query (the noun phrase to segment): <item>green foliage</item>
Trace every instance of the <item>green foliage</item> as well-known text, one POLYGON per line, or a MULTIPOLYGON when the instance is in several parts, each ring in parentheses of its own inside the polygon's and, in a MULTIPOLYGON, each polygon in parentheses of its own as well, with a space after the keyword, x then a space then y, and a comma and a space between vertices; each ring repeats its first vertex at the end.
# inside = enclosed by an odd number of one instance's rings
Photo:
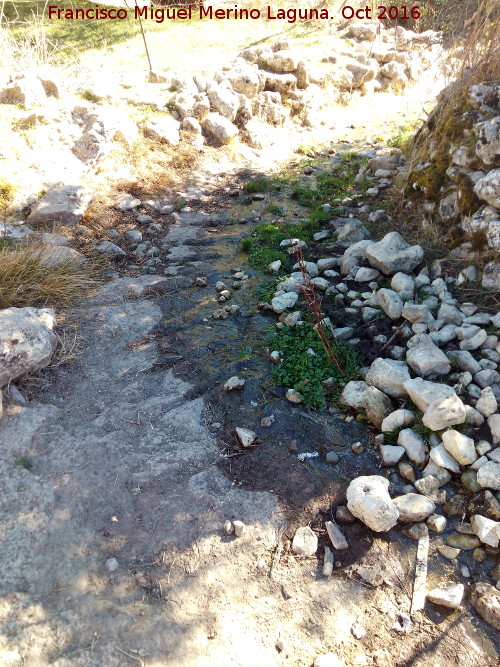
POLYGON ((258 242, 263 242, 271 244, 278 244, 286 238, 287 238, 287 234, 279 227, 273 224, 262 224, 256 226, 254 231, 253 236, 258 242))
POLYGON ((251 266, 263 272, 267 272, 269 264, 277 260, 281 260, 283 267, 289 267, 291 262, 290 257, 283 252, 266 247, 257 247, 250 250, 248 257, 248 261, 251 266))
POLYGON ((355 351, 349 346, 336 341, 333 336, 329 337, 333 349, 343 370, 343 376, 329 359, 322 341, 312 325, 308 323, 293 328, 287 327, 277 331, 272 337, 270 344, 273 350, 279 351, 282 360, 279 367, 273 372, 273 382, 294 389, 302 395, 304 403, 313 409, 321 409, 326 407, 327 397, 334 398, 339 395, 344 385, 356 376, 359 370, 355 351), (336 383, 334 387, 325 387, 321 382, 331 377, 335 379, 336 383), (314 355, 307 351, 314 350, 314 355))
POLYGON ((240 247, 241 251, 245 252, 249 252, 253 246, 253 242, 251 238, 247 237, 248 238, 243 239, 240 245, 240 247))
POLYGON ((266 208, 266 211, 274 215, 278 215, 279 216, 283 215, 285 211, 284 207, 275 205, 271 205, 266 208))
POLYGON ((415 128, 413 125, 400 129, 402 130, 391 137, 387 140, 387 144, 389 147, 398 148, 405 155, 409 155, 413 144, 413 137, 415 132, 415 128))
POLYGON ((306 188, 301 186, 297 186, 293 188, 291 194, 291 198, 297 201, 301 206, 308 207, 312 207, 314 203, 318 199, 318 195, 317 191, 311 188, 306 188))
POLYGON ((248 181, 243 184, 243 190, 247 193, 251 194, 256 193, 265 193, 273 191, 275 187, 272 180, 266 177, 258 177, 258 178, 248 181))
POLYGON ((291 260, 290 256, 281 250, 280 245, 281 241, 287 238, 287 234, 280 228, 272 224, 261 224, 256 227, 252 236, 243 240, 240 247, 243 251, 248 252, 248 261, 251 266, 263 272, 267 272, 269 263, 278 260, 282 261, 282 266, 285 270, 291 267, 291 260))
POLYGON ((253 296, 261 302, 269 302, 276 290, 276 286, 280 279, 281 278, 277 278, 269 280, 263 280, 253 291, 253 296))
POLYGON ((20 457, 17 457, 15 461, 15 465, 17 465, 24 468, 24 469, 29 470, 31 469, 33 465, 31 461, 28 457, 24 456, 20 457))

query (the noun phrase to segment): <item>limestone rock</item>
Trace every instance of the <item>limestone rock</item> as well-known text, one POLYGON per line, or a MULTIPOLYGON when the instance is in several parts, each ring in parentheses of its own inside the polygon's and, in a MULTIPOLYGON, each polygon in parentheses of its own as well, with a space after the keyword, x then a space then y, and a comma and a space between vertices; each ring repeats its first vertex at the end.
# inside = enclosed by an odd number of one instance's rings
POLYGON ((455 394, 445 399, 436 401, 429 406, 424 415, 422 420, 424 425, 435 431, 441 430, 449 426, 464 423, 467 413, 465 406, 459 397, 455 394))
POLYGON ((401 458, 404 454, 405 450, 402 446, 386 445, 380 445, 380 452, 383 464, 386 466, 394 466, 401 458))
POLYGON ((500 262, 492 261, 485 265, 483 272, 482 283, 481 283, 483 288, 498 291, 500 290, 500 262))
POLYGON ((497 549, 500 538, 500 523, 477 514, 471 517, 472 529, 482 542, 491 546, 497 549))
POLYGON ((464 465, 471 465, 478 457, 474 445, 474 441, 466 436, 455 430, 449 430, 442 433, 442 438, 445 449, 452 455, 459 464, 464 465))
POLYGON ((337 550, 345 550, 349 546, 345 537, 340 530, 334 523, 330 521, 326 521, 325 525, 328 535, 333 546, 337 550))
POLYGON ((423 440, 419 433, 411 429, 402 429, 398 436, 398 444, 404 448, 409 459, 417 465, 421 465, 425 460, 427 456, 427 451, 423 440))
POLYGON ((412 270, 422 261, 424 254, 422 249, 419 245, 410 246, 398 232, 389 232, 381 241, 372 244, 366 247, 366 256, 371 266, 388 275, 399 272, 408 272, 412 270))
POLYGON ((481 487, 500 491, 500 464, 490 461, 489 462, 480 467, 477 473, 477 482, 481 487))
POLYGON ((448 385, 424 380, 420 378, 406 380, 403 386, 410 398, 421 411, 425 413, 431 404, 442 401, 452 396, 456 395, 454 389, 448 385))
POLYGON ((43 85, 40 79, 32 72, 18 75, 13 81, 0 91, 0 104, 17 104, 26 108, 46 102, 46 93, 43 85))
POLYGON ((287 73, 295 71, 298 66, 298 60, 296 56, 292 51, 286 50, 282 50, 274 53, 263 55, 259 60, 259 66, 270 71, 278 73, 287 73))
POLYGON ((489 426, 492 438, 492 441, 494 445, 500 444, 500 416, 499 412, 489 416, 487 421, 489 426))
POLYGON ((458 609, 462 601, 464 593, 464 584, 459 584, 451 583, 449 584, 437 587, 431 590, 427 594, 427 599, 435 604, 447 607, 453 609, 458 609))
POLYGON ((50 362, 57 345, 57 336, 52 332, 56 322, 54 311, 48 308, 37 309, 28 307, 29 308, 12 308, 0 310, 0 388, 12 381, 29 373, 35 372, 47 366, 50 362))
POLYGON ((481 582, 473 585, 471 589, 470 600, 473 605, 483 619, 488 623, 498 630, 500 630, 500 590, 485 582, 481 582))
POLYGON ((224 390, 227 391, 237 390, 243 388, 244 384, 245 384, 245 380, 237 376, 233 376, 227 380, 224 385, 224 390))
POLYGON ((405 522, 418 522, 426 519, 435 511, 435 503, 425 496, 413 493, 407 493, 407 494, 394 498, 393 502, 399 513, 399 520, 405 522))
POLYGON ((398 520, 399 514, 388 493, 389 481, 383 477, 375 475, 373 476, 364 476, 354 479, 350 484, 347 490, 347 505, 352 514, 358 518, 374 531, 379 532, 385 532, 394 526, 398 520))
POLYGON ((62 185, 51 188, 32 208, 27 220, 32 225, 36 227, 45 224, 59 223, 65 225, 76 225, 80 222, 94 196, 84 186, 62 185))
POLYGON ((390 432, 407 425, 411 423, 415 420, 415 414, 410 410, 402 409, 398 409, 393 412, 386 417, 383 421, 381 427, 381 432, 390 432))
POLYGON ((448 453, 442 444, 432 448, 429 455, 431 460, 438 466, 457 473, 460 472, 460 467, 456 460, 448 453))
POLYGON ((372 305, 379 306, 390 319, 400 319, 403 309, 403 302, 398 292, 385 288, 381 288, 374 296, 371 301, 372 305))
POLYGON ((497 209, 500 208, 500 168, 498 169, 494 169, 490 171, 482 178, 477 181, 474 187, 474 191, 478 197, 497 209))
POLYGON ((304 527, 299 527, 296 531, 292 543, 292 551, 297 555, 308 556, 312 556, 316 553, 318 545, 318 537, 308 525, 304 527))
POLYGON ((385 358, 377 358, 372 364, 366 376, 366 382, 394 398, 402 398, 408 396, 403 384, 410 380, 409 370, 407 364, 403 361, 392 360, 385 358))
POLYGON ((51 246, 41 248, 39 251, 34 251, 33 256, 44 265, 50 267, 65 265, 80 266, 87 262, 87 258, 83 254, 74 249, 59 245, 49 245, 51 246))
POLYGON ((408 363, 418 375, 424 376, 434 374, 446 374, 450 372, 451 366, 448 357, 436 346, 428 335, 424 334, 419 334, 409 341, 408 345, 410 348, 407 353, 406 358, 408 363))
POLYGON ((366 391, 368 388, 368 384, 364 381, 349 381, 345 386, 339 398, 339 403, 355 409, 364 408, 366 403, 366 391))
POLYGON ((294 307, 298 299, 298 294, 294 292, 288 292, 275 297, 271 301, 271 306, 275 313, 281 313, 286 310, 290 309, 294 307))
POLYGON ((367 418, 375 427, 380 428, 383 421, 393 410, 394 406, 387 395, 374 387, 368 386, 365 393, 365 407, 367 418))
POLYGON ((488 417, 492 415, 497 411, 498 407, 497 400, 494 395, 492 389, 488 386, 481 391, 481 395, 476 404, 476 408, 483 416, 488 417))
POLYGON ((175 146, 179 143, 180 139, 179 131, 180 129, 180 123, 171 116, 165 115, 166 116, 156 117, 150 120, 146 125, 144 129, 144 134, 148 137, 165 144, 175 146))
POLYGON ((208 92, 208 96, 212 110, 213 109, 231 122, 235 121, 238 110, 240 105, 240 101, 238 95, 233 89, 229 81, 224 81, 220 84, 211 86, 208 92))
POLYGON ((256 433, 249 429, 241 427, 236 427, 236 433, 237 437, 240 443, 243 447, 248 447, 252 445, 255 441, 257 437, 256 433))
POLYGON ((101 241, 96 247, 96 249, 99 253, 108 255, 118 257, 126 255, 125 251, 115 244, 110 241, 101 241))
POLYGON ((135 208, 141 204, 141 200, 128 193, 120 193, 116 198, 114 204, 114 208, 121 211, 131 211, 135 208))
POLYGON ((237 127, 221 114, 213 112, 215 113, 209 113, 203 124, 203 128, 204 132, 216 141, 220 145, 226 145, 237 135, 239 131, 237 127))
POLYGON ((339 659, 336 653, 331 652, 326 654, 321 655, 316 658, 314 663, 314 667, 344 667, 344 663, 339 659))

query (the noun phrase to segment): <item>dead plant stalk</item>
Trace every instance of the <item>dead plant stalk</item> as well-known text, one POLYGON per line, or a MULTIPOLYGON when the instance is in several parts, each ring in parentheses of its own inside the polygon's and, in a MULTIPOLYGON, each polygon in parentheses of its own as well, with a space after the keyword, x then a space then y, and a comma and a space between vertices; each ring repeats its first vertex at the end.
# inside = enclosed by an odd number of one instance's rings
POLYGON ((301 290, 304 297, 307 309, 314 319, 315 323, 314 328, 323 343, 326 353, 331 362, 335 365, 341 374, 344 375, 343 370, 334 351, 327 333, 325 326, 324 316, 321 310, 321 302, 315 291, 314 285, 311 281, 310 276, 307 270, 301 246, 296 242, 292 241, 293 254, 296 259, 300 269, 303 280, 301 290))

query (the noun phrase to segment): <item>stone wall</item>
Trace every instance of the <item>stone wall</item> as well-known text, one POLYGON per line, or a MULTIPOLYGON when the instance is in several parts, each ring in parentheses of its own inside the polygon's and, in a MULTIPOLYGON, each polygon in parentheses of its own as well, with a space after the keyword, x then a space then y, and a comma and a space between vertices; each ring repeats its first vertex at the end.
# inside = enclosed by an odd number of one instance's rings
POLYGON ((418 160, 411 169, 409 176, 409 193, 424 201, 421 206, 424 212, 438 216, 449 227, 451 237, 466 242, 456 253, 466 255, 468 251, 486 249, 496 252, 500 251, 500 83, 492 83, 487 85, 476 84, 468 86, 457 95, 456 87, 443 91, 439 105, 417 137, 417 148, 418 160))

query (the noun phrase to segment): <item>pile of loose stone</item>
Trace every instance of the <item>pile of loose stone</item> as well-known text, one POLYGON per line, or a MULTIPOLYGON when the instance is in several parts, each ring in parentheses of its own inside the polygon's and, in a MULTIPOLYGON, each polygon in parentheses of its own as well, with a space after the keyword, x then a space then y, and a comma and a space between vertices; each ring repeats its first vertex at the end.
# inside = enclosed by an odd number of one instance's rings
POLYGON ((34 207, 30 220, 34 225, 54 220, 66 224, 75 216, 81 219, 92 198, 87 186, 88 175, 94 172, 118 143, 130 150, 140 137, 139 128, 131 113, 131 107, 145 105, 156 108, 159 113, 140 124, 144 135, 171 147, 185 141, 200 147, 207 142, 217 146, 228 144, 235 136, 256 149, 272 144, 276 128, 290 121, 309 128, 325 123, 319 111, 336 102, 347 102, 351 96, 387 90, 400 91, 416 79, 423 70, 435 65, 442 54, 441 34, 430 31, 418 34, 399 27, 386 30, 378 21, 346 26, 329 38, 322 53, 295 48, 286 42, 246 49, 214 75, 150 72, 149 81, 132 86, 130 81, 86 81, 70 92, 71 82, 63 87, 57 70, 44 67, 11 72, 4 64, 0 69, 0 104, 27 110, 13 124, 13 152, 7 164, 18 183, 18 197, 15 203, 20 208, 33 203, 41 189, 50 190, 34 207), (16 133, 30 131, 29 145, 16 133), (21 173, 16 166, 20 161, 24 167, 21 173))
MULTIPOLYGON (((237 134, 251 147, 260 148, 269 140, 268 126, 282 126, 291 117, 307 127, 323 123, 316 113, 334 100, 343 100, 354 91, 364 94, 391 89, 400 91, 442 55, 441 35, 432 31, 418 34, 399 27, 385 30, 380 23, 372 22, 351 26, 339 36, 355 41, 341 49, 342 40, 319 63, 305 58, 303 53, 284 42, 246 49, 229 65, 216 74, 212 81, 198 74, 193 77, 169 76, 153 72, 150 79, 161 83, 176 91, 167 102, 173 110, 173 115, 180 123, 176 128, 198 135, 202 144, 203 136, 219 144, 226 144, 237 134)), ((164 117, 151 122, 146 129, 161 139, 164 117)), ((169 128, 174 127, 170 119, 169 128)))
MULTIPOLYGON (((445 276, 442 261, 436 260, 427 267, 422 247, 408 244, 398 232, 391 232, 375 243, 360 219, 349 217, 332 219, 329 229, 316 233, 317 242, 329 241, 334 229, 338 239, 328 247, 337 251, 314 262, 304 260, 304 267, 316 289, 325 296, 324 309, 333 301, 332 318, 342 318, 342 313, 357 320, 358 324, 332 329, 341 340, 358 345, 357 326, 368 328, 382 317, 390 319, 395 336, 374 335, 371 345, 381 347, 378 358, 360 372, 362 379, 350 381, 343 390, 338 403, 364 415, 378 433, 374 440, 387 476, 377 475, 353 479, 347 492, 347 507, 340 508, 339 521, 359 519, 376 532, 384 532, 403 522, 405 534, 417 540, 429 533, 449 532, 456 516, 462 519, 445 541, 438 537, 437 549, 444 557, 455 561, 462 550, 473 550, 473 558, 480 563, 490 556, 498 558, 490 576, 497 585, 500 578, 499 544, 500 536, 500 415, 497 408, 500 400, 500 312, 493 313, 469 302, 460 303, 450 291, 454 287, 477 284, 481 274, 473 264, 460 271, 457 277, 445 276), (468 510, 471 494, 481 502, 468 510), (389 495, 390 481, 399 494, 393 498, 389 495)), ((279 283, 276 292, 267 307, 281 316, 277 326, 300 327, 302 320, 301 312, 293 309, 299 301, 305 277, 297 264, 290 276, 279 283)), ((500 592, 485 581, 471 598, 478 610, 488 622, 500 628, 500 592)), ((464 584, 450 584, 428 594, 432 601, 455 608, 460 605, 464 592, 464 584)), ((376 173, 382 162, 392 159, 393 174, 398 156, 374 157, 368 173, 376 173)), ((299 239, 287 239, 281 244, 294 254, 298 245, 307 254, 307 244, 299 239)), ((356 205, 374 220, 383 215, 360 202, 356 205)), ((295 403, 302 398, 288 391, 287 398, 295 403)), ((352 207, 356 202, 345 200, 347 216, 352 207)), ((272 352, 270 359, 279 363, 279 353, 272 352)), ((466 567, 461 567, 462 576, 470 576, 466 567)), ((380 180, 389 174, 378 172, 380 180)), ((500 289, 500 280, 493 288, 500 289)))

